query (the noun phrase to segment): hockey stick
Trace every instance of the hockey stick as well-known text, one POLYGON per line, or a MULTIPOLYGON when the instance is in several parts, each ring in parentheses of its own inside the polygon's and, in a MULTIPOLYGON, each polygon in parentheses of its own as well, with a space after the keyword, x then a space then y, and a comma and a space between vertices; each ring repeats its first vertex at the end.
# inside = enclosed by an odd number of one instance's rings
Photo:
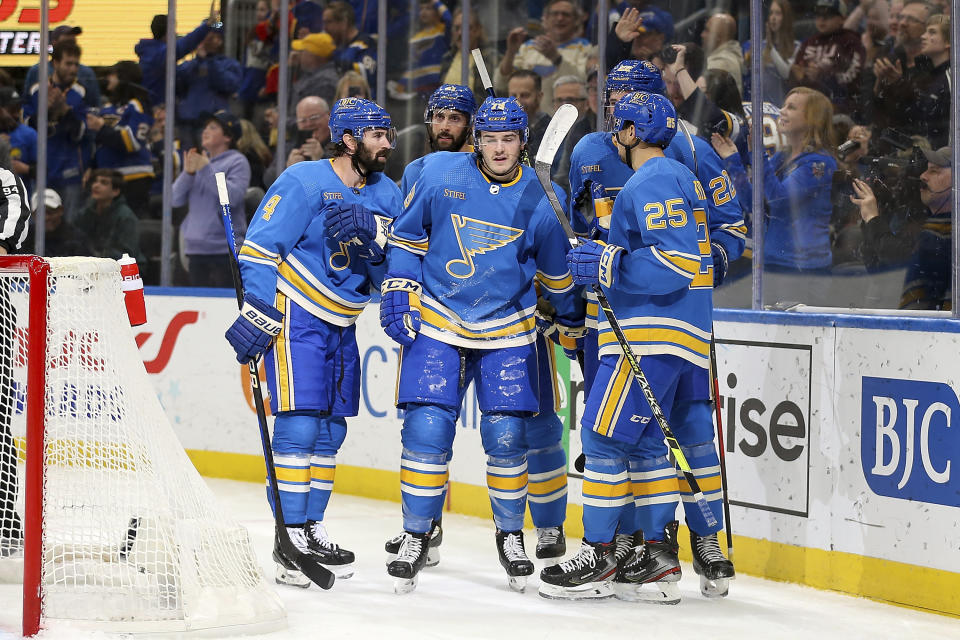
POLYGON ((721 413, 718 373, 715 346, 715 336, 711 330, 710 355, 710 363, 712 370, 712 380, 718 442, 720 469, 722 486, 723 506, 727 544, 727 557, 733 563, 733 538, 730 513, 726 468, 724 434, 721 413))
POLYGON ((484 88, 490 97, 496 97, 493 86, 480 49, 476 48, 471 51, 479 75, 484 88))
MULTIPOLYGON (((282 510, 279 489, 275 472, 273 452, 270 440, 258 370, 257 361, 251 361, 248 365, 249 376, 257 413, 261 441, 271 493, 273 498, 276 535, 282 555, 315 584, 324 589, 329 589, 333 586, 335 578, 334 574, 308 554, 300 552, 291 541, 287 532, 282 510)), ((219 171, 215 175, 221 208, 222 219, 230 252, 231 268, 238 305, 242 308, 244 294, 234 237, 231 215, 231 211, 224 173, 219 171)))
MULTIPOLYGON (((592 288, 631 369, 634 377, 641 389, 662 432, 666 442, 691 491, 709 527, 715 526, 717 521, 708 504, 653 391, 608 301, 599 284, 595 284, 592 288)), ((580 242, 564 212, 554 191, 550 175, 553 160, 563 140, 578 117, 578 111, 573 105, 565 104, 558 108, 548 126, 540 145, 535 162, 535 172, 560 223, 571 242, 580 242)))

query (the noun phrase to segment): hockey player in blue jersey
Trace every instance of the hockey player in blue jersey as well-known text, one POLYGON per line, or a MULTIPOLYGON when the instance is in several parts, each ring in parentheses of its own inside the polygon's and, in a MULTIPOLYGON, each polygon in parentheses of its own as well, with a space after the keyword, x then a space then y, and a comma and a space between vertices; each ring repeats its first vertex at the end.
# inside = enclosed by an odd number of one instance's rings
MULTIPOLYGON (((567 258, 575 283, 602 286, 668 420, 690 400, 709 398, 708 361, 712 307, 711 247, 706 218, 707 196, 693 172, 664 154, 677 129, 676 111, 665 96, 635 91, 622 97, 613 111, 613 143, 622 162, 636 169, 615 199, 606 241, 591 240, 569 251, 567 258)), ((663 436, 604 315, 599 316, 599 367, 586 401, 581 433, 585 462, 583 489, 584 540, 577 556, 542 571, 540 592, 544 597, 572 599, 613 597, 612 579, 619 572, 614 539, 624 511, 633 501, 631 486, 637 475, 661 454, 655 438, 644 438, 649 433, 663 436)), ((646 567, 643 531, 638 531, 634 551, 640 566, 646 567)), ((619 569, 628 591, 633 589, 634 566, 624 563, 619 569)), ((674 515, 663 511, 650 532, 660 534, 674 515)))
MULTIPOLYGON (((389 115, 373 101, 346 97, 335 104, 330 119, 334 158, 295 164, 285 170, 265 195, 249 227, 239 258, 245 296, 241 314, 225 334, 242 364, 265 354, 272 413, 276 416, 272 443, 282 505, 290 538, 303 553, 312 553, 340 577, 352 575, 353 554, 330 541, 323 522, 335 474, 335 457, 346 435, 346 417, 358 415, 361 364, 353 325, 369 300, 371 287, 380 287, 385 269, 386 228, 402 206, 399 188, 381 173, 396 139, 389 115)), ((274 547, 278 582, 307 587, 310 582, 274 547)))
MULTIPOLYGON (((722 280, 728 261, 736 259, 743 252, 746 229, 740 208, 717 155, 707 142, 696 136, 686 136, 681 132, 674 136, 664 150, 666 156, 681 162, 696 175, 707 194, 707 220, 711 242, 711 266, 702 265, 703 276, 710 271, 715 286, 722 280)), ((679 484, 667 477, 674 472, 668 460, 666 446, 655 431, 645 436, 654 440, 647 446, 659 446, 663 451, 654 468, 632 468, 635 510, 625 509, 617 542, 617 554, 622 563, 629 561, 633 532, 642 529, 646 532, 649 547, 659 556, 667 559, 679 575, 680 567, 676 552, 676 527, 654 531, 652 523, 660 518, 659 513, 672 512, 680 500, 679 484)), ((602 240, 608 228, 614 199, 633 171, 620 154, 610 133, 600 132, 587 135, 577 144, 572 154, 570 180, 573 199, 598 216, 590 222, 594 236, 602 240)), ((693 470, 698 477, 709 476, 701 481, 711 500, 718 504, 720 497, 719 475, 714 472, 717 462, 709 400, 691 399, 689 407, 674 417, 673 426, 681 445, 704 454, 694 457, 700 465, 693 470)), ((622 61, 608 74, 606 102, 608 113, 629 90, 642 90, 663 95, 665 87, 658 69, 645 61, 622 61)), ((694 566, 698 573, 706 565, 706 572, 720 580, 722 575, 733 576, 733 566, 722 554, 716 541, 718 527, 707 527, 698 509, 691 509, 688 515, 692 547, 704 549, 694 566)), ((585 393, 589 394, 597 363, 597 342, 592 332, 585 342, 585 393)), ((596 322, 598 311, 595 300, 588 290, 587 326, 596 322)), ((571 214, 584 227, 587 223, 579 208, 571 207, 571 214)))
POLYGON ((498 553, 513 588, 521 589, 534 568, 524 549, 522 531, 527 489, 525 419, 539 410, 534 279, 540 281, 544 295, 557 310, 556 320, 561 327, 580 328, 584 315, 563 257, 569 245, 534 175, 520 163, 527 138, 527 117, 520 104, 513 98, 488 98, 474 118, 475 154, 436 153, 425 161, 421 175, 406 196, 405 207, 390 229, 389 271, 382 287, 381 324, 388 335, 402 345, 397 404, 406 411, 402 433, 401 490, 405 534, 396 559, 387 566, 399 594, 413 589, 427 556, 427 538, 443 498, 459 406, 469 372, 473 371, 482 415, 480 429, 487 460, 487 483, 494 516, 498 553))

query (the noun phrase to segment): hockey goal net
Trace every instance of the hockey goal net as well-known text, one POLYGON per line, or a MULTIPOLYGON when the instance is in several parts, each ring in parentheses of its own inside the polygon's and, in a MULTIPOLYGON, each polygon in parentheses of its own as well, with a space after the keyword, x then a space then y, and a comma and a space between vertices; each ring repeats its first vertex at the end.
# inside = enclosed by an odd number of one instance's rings
POLYGON ((179 444, 148 379, 125 312, 119 268, 115 261, 89 258, 42 259, 28 256, 0 257, 0 579, 23 579, 23 635, 33 635, 40 626, 57 627, 62 621, 106 631, 235 633, 265 631, 283 626, 286 617, 277 595, 264 582, 247 531, 221 508, 179 444))

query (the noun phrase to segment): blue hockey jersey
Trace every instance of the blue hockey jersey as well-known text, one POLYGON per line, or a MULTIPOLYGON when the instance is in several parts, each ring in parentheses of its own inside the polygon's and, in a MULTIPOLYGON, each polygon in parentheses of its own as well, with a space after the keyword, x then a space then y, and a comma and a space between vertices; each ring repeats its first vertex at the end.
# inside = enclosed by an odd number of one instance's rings
POLYGON ((112 126, 103 126, 96 135, 97 149, 95 155, 95 162, 98 168, 114 169, 123 174, 125 180, 134 180, 139 178, 154 177, 148 140, 148 135, 154 120, 151 114, 146 112, 142 104, 137 99, 132 99, 125 105, 109 105, 103 108, 100 115, 106 120, 113 122, 112 126))
MULTIPOLYGON (((669 158, 652 158, 644 163, 627 182, 616 198, 610 224, 609 243, 624 248, 611 288, 603 288, 629 342, 637 356, 660 354, 675 355, 703 368, 708 368, 712 318, 712 264, 710 242, 706 219, 707 196, 696 177, 683 165, 669 158)), ((600 356, 623 353, 605 317, 601 314, 598 339, 600 356)))
POLYGON ((436 152, 425 157, 419 178, 407 194, 403 213, 395 219, 390 232, 388 256, 391 274, 405 274, 422 283, 421 307, 422 333, 446 343, 471 348, 492 349, 532 343, 536 339, 534 278, 539 281, 544 295, 558 309, 557 319, 574 327, 583 323, 582 301, 572 294, 574 286, 564 258, 570 245, 533 172, 523 166, 516 180, 502 184, 489 181, 480 171, 473 153, 436 152))
MULTIPOLYGON (((708 143, 696 136, 692 136, 693 148, 685 135, 679 131, 665 151, 665 155, 682 163, 699 179, 702 185, 709 185, 708 220, 710 239, 724 247, 731 262, 739 257, 745 248, 746 226, 731 183, 719 158, 708 143)), ((582 199, 584 190, 589 188, 588 182, 596 182, 603 185, 610 202, 604 203, 609 208, 626 182, 634 175, 634 171, 620 159, 609 132, 595 132, 587 135, 577 143, 571 155, 570 181, 571 195, 569 211, 571 219, 578 231, 587 229, 587 222, 575 204, 582 199)), ((593 292, 588 289, 587 326, 595 328, 598 310, 593 292)))
POLYGON ((330 159, 297 163, 285 170, 268 190, 251 222, 239 256, 245 290, 263 300, 273 302, 277 291, 282 292, 313 315, 337 326, 351 326, 369 301, 371 286, 380 287, 386 263, 374 266, 357 255, 361 248, 354 243, 339 242, 326 235, 324 225, 326 216, 340 207, 358 203, 375 213, 392 219, 401 209, 400 191, 392 181, 381 173, 374 174, 362 188, 348 188, 334 171, 330 159))

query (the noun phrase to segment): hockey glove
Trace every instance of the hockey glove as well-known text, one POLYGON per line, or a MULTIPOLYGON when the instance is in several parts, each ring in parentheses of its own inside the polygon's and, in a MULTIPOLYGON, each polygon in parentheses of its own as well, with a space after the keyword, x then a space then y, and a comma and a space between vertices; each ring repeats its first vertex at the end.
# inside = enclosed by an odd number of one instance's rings
POLYGON ((380 322, 386 334, 395 341, 404 346, 411 346, 421 326, 419 297, 423 287, 417 282, 407 277, 403 274, 396 274, 396 276, 385 279, 381 288, 380 322))
POLYGON ((711 247, 713 266, 713 286, 715 288, 721 285, 724 279, 728 269, 728 258, 726 250, 720 245, 716 243, 711 243, 711 247))
POLYGON ((557 332, 557 338, 559 343, 567 357, 572 360, 577 360, 577 353, 584 350, 584 339, 588 331, 585 326, 571 327, 567 326, 561 323, 556 323, 557 332))
POLYGON ((387 217, 374 214, 360 204, 351 204, 329 214, 325 222, 325 229, 329 236, 341 242, 350 242, 355 241, 361 245, 360 257, 375 262, 381 262, 385 256, 384 252, 390 221, 387 217))
POLYGON ((606 287, 611 287, 618 269, 620 256, 624 250, 621 246, 607 244, 595 241, 589 241, 570 250, 566 256, 568 267, 576 284, 591 285, 599 284, 606 287))
POLYGON ((239 316, 225 333, 226 338, 236 352, 238 362, 245 364, 257 359, 267 350, 274 339, 280 332, 282 328, 283 313, 254 296, 247 294, 244 298, 244 303, 240 311, 239 316))
POLYGON ((605 187, 601 184, 596 182, 592 182, 590 187, 593 206, 593 212, 594 216, 590 226, 590 238, 605 243, 608 239, 613 203, 613 199, 607 196, 605 187))

